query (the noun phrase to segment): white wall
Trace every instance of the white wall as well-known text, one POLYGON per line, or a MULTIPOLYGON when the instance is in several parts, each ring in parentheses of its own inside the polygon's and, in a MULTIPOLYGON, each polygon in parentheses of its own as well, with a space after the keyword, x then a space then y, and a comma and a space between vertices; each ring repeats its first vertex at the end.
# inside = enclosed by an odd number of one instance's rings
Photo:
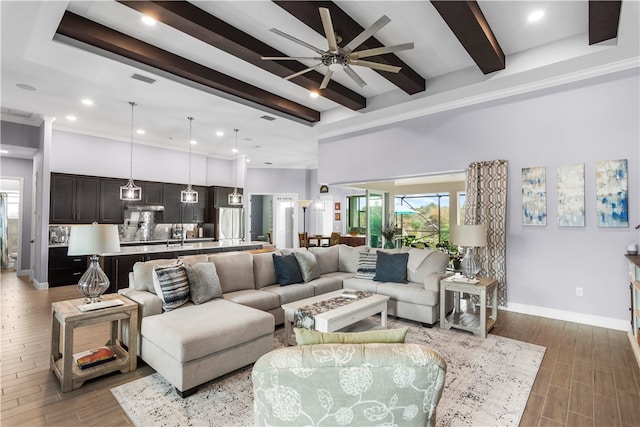
MULTIPOLYGON (((53 146, 51 158, 51 171, 55 172, 128 179, 130 174, 130 142, 120 141, 62 131, 53 131, 53 146)), ((139 180, 186 184, 189 179, 189 151, 173 150, 138 144, 133 145, 133 179, 139 180)), ((234 186, 233 161, 211 158, 192 152, 191 163, 191 184, 196 185, 209 186, 213 185, 234 186)), ((239 171, 238 186, 242 186, 243 173, 239 171)))
POLYGON ((628 325, 629 297, 626 260, 623 256, 628 243, 637 242, 639 237, 634 228, 639 222, 639 168, 640 162, 639 99, 640 87, 637 69, 539 92, 418 118, 341 137, 328 138, 319 142, 319 181, 329 183, 342 183, 461 170, 474 161, 508 159, 508 202, 507 275, 509 304, 531 306, 576 313, 605 318, 607 324, 628 325), (630 228, 600 228, 596 227, 595 196, 595 161, 627 158, 629 167, 630 228), (586 227, 574 228, 557 226, 556 170, 559 165, 579 162, 585 163, 586 227), (546 227, 524 227, 521 220, 521 168, 545 165, 547 176, 547 206, 548 218, 546 227), (576 297, 576 286, 584 289, 584 297, 576 297))

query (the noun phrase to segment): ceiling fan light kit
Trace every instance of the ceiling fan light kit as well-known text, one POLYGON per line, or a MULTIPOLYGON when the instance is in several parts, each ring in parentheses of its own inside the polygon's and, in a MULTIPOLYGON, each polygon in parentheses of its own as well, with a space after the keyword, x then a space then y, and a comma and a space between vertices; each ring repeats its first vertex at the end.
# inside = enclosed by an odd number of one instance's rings
POLYGON ((320 61, 319 63, 285 77, 288 80, 323 66, 327 68, 319 89, 325 89, 329 83, 334 72, 343 71, 360 87, 366 86, 366 82, 353 70, 352 65, 365 67, 373 69, 395 73, 400 72, 401 67, 370 61, 364 61, 360 59, 379 55, 407 50, 415 48, 413 42, 384 47, 363 50, 358 52, 354 50, 390 22, 390 18, 384 15, 363 31, 344 47, 339 47, 337 43, 342 39, 335 33, 329 10, 325 8, 319 8, 328 48, 324 51, 297 38, 274 28, 270 31, 314 51, 321 56, 307 57, 262 57, 263 60, 309 60, 320 61))

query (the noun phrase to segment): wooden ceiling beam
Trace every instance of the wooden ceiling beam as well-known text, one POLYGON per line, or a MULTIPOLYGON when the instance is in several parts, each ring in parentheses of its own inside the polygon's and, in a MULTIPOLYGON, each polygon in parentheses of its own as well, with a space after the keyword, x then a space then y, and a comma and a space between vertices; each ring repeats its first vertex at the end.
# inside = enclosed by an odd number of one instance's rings
POLYGON ((618 30, 622 0, 589 0, 589 45, 616 38, 618 34, 618 30))
POLYGON ((505 68, 505 56, 487 21, 475 0, 463 1, 431 0, 431 3, 439 13, 464 48, 469 54, 483 73, 488 74, 505 68))
MULTIPOLYGON (((120 3, 151 17, 180 31, 243 60, 283 78, 307 68, 309 66, 297 61, 272 61, 262 60, 261 56, 280 57, 288 56, 246 33, 186 1, 119 1, 120 3)), ((366 98, 332 80, 326 89, 321 90, 322 96, 346 107, 353 110, 358 110, 366 107, 366 98)), ((324 75, 316 71, 311 71, 289 80, 310 91, 318 91, 324 75)))
MULTIPOLYGON (((276 4, 323 36, 325 35, 318 8, 323 7, 329 9, 335 32, 343 39, 338 45, 343 47, 365 29, 334 3, 330 1, 281 1, 273 0, 276 4)), ((394 54, 387 54, 370 58, 376 62, 401 67, 401 71, 396 73, 373 70, 407 93, 412 94, 424 91, 426 86, 425 79, 421 76, 407 64, 394 54)), ((374 37, 371 37, 359 46, 358 50, 370 49, 385 46, 374 37)), ((406 40, 398 40, 398 43, 407 42, 406 40)))
POLYGON ((201 87, 212 89, 210 92, 220 95, 228 95, 245 104, 265 107, 273 111, 285 114, 291 118, 309 124, 320 121, 319 112, 204 66, 129 36, 70 12, 66 11, 63 16, 55 35, 56 39, 85 49, 89 46, 97 49, 110 58, 127 63, 133 61, 166 73, 197 84, 201 87))

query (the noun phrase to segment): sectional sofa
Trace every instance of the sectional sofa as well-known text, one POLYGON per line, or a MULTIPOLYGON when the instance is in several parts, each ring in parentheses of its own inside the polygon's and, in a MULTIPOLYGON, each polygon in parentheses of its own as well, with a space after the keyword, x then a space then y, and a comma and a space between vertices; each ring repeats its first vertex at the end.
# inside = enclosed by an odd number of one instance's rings
MULTIPOLYGON (((208 255, 193 255, 171 260, 158 260, 136 263, 129 277, 129 287, 118 292, 139 303, 139 356, 170 382, 183 397, 196 391, 197 386, 255 361, 261 356, 273 349, 273 334, 276 325, 284 323, 283 304, 345 288, 372 291, 390 296, 387 314, 433 325, 439 317, 439 282, 446 274, 448 255, 442 252, 425 249, 406 248, 390 250, 384 253, 405 253, 407 283, 378 282, 358 274, 365 255, 377 252, 366 247, 334 246, 294 250, 311 255, 318 277, 309 281, 281 286, 272 256, 291 255, 292 249, 266 253, 232 252, 208 255), (157 293, 157 280, 154 288, 153 269, 178 262, 194 265, 211 262, 215 267, 215 285, 220 287, 220 297, 196 304, 189 302, 169 311, 163 309, 163 301, 157 293)), ((123 336, 128 336, 128 328, 124 325, 123 336)), ((453 306, 452 301, 447 300, 447 305, 453 306)))

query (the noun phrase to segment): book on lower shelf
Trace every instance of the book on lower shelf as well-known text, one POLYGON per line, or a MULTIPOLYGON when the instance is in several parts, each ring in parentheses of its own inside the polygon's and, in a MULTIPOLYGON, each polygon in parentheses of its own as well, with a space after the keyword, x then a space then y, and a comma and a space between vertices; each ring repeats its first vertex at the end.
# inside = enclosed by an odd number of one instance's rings
POLYGON ((90 350, 74 354, 74 361, 80 369, 85 369, 102 364, 109 362, 116 359, 116 354, 109 347, 103 346, 90 350))

